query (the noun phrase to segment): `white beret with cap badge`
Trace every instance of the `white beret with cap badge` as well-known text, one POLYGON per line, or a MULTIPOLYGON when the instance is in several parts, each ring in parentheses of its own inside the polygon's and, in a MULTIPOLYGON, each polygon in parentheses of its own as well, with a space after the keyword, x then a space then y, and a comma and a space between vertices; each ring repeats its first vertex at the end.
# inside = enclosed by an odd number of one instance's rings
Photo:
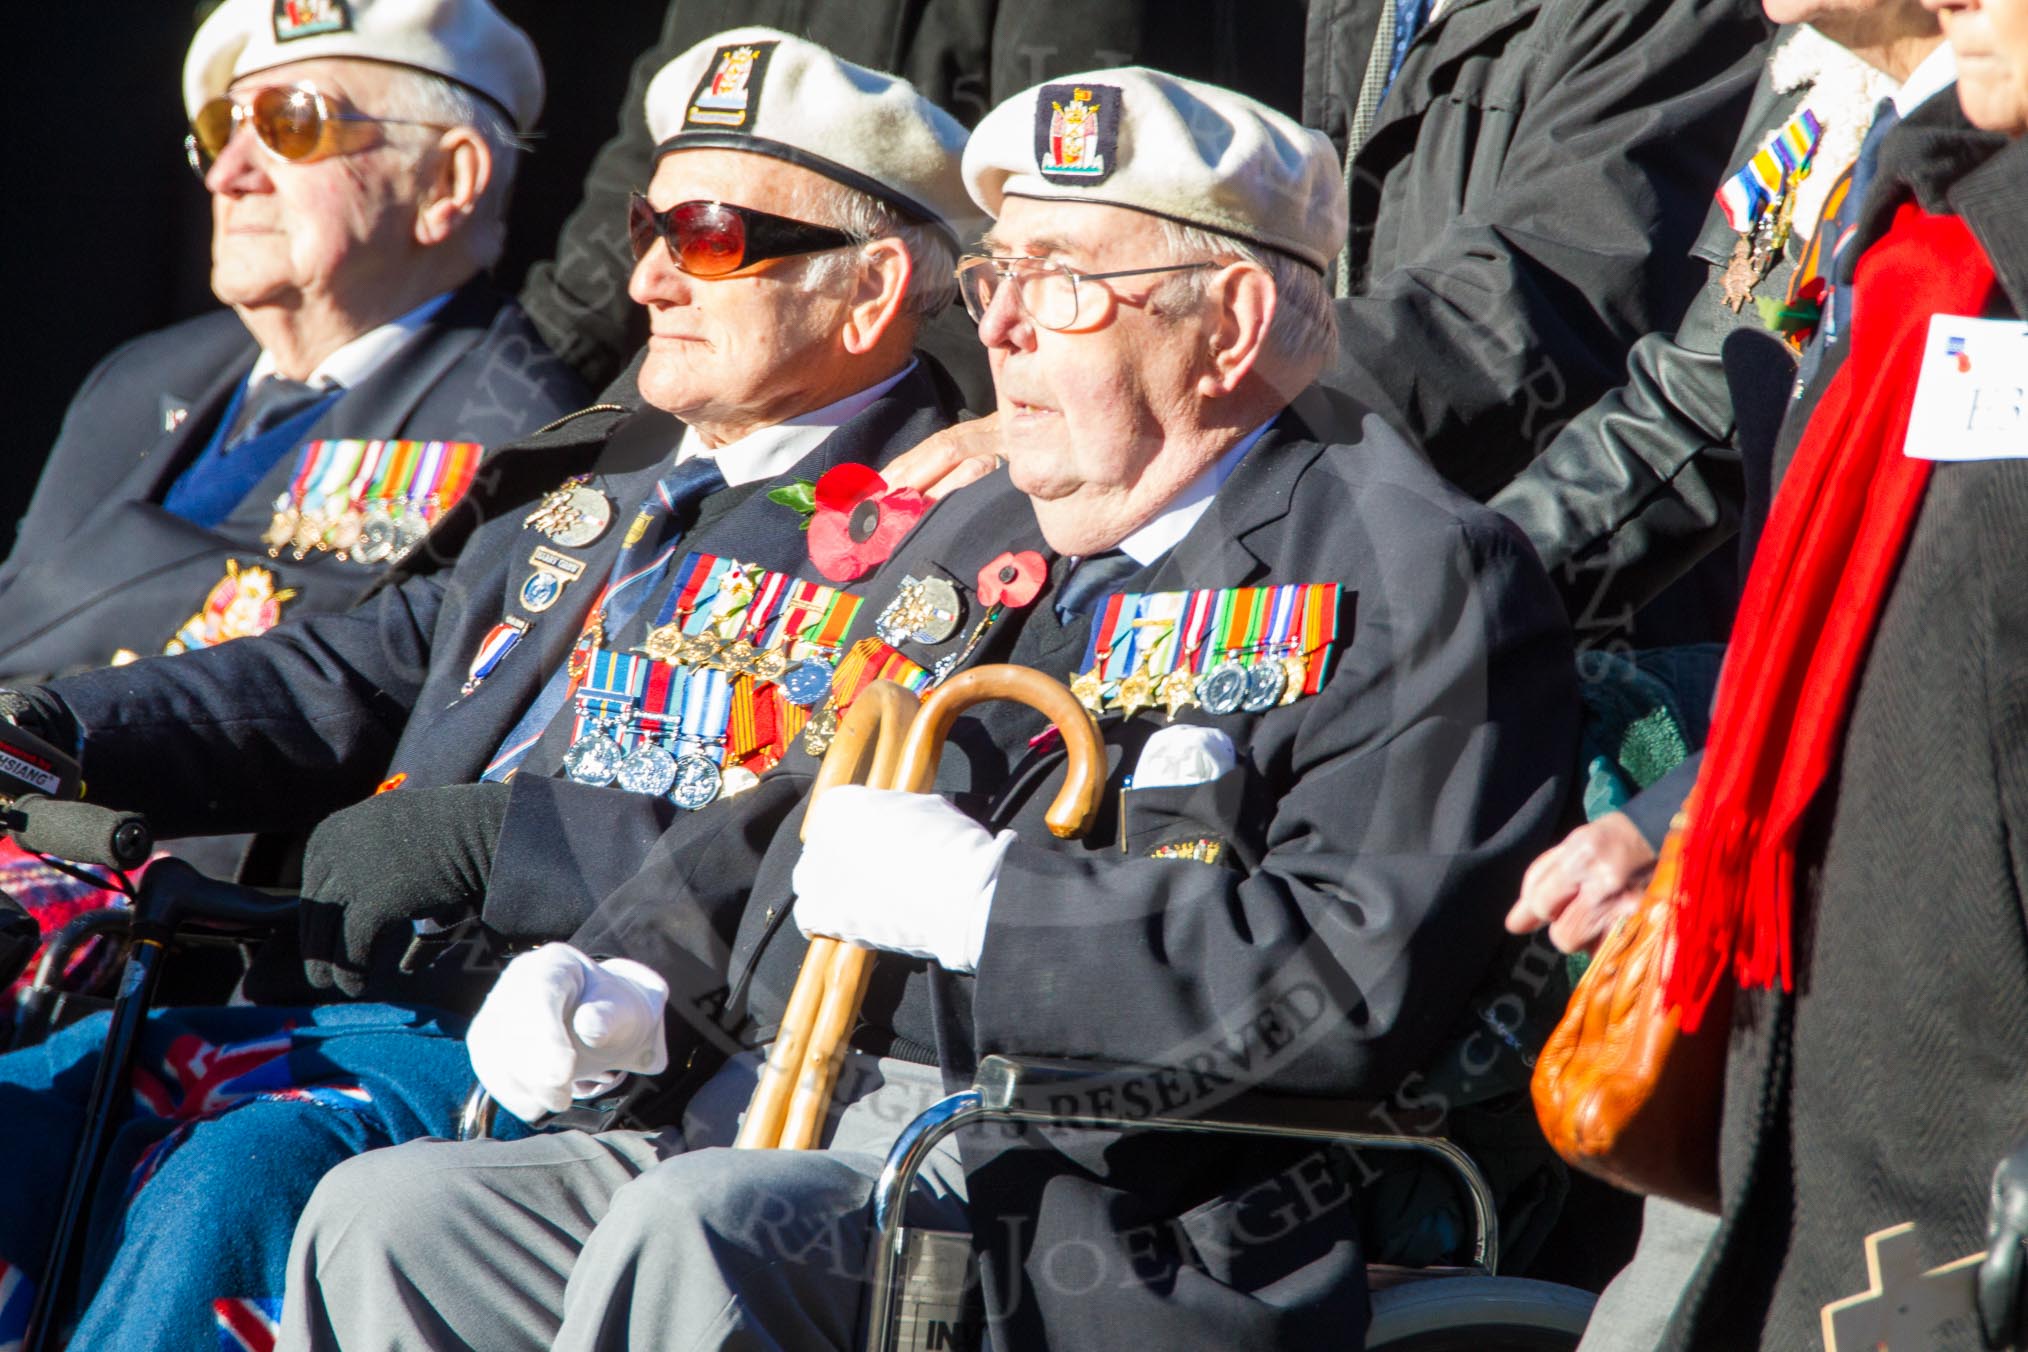
POLYGON ((186 114, 194 119, 199 108, 243 76, 302 60, 343 57, 405 66, 440 75, 478 92, 505 110, 518 130, 529 131, 541 113, 545 92, 542 68, 533 42, 488 0, 224 0, 201 25, 187 53, 182 77, 186 114))
POLYGON ((975 130, 964 154, 965 183, 978 207, 996 218, 1006 196, 1100 203, 1139 210, 1278 250, 1324 271, 1344 245, 1349 215, 1340 161, 1328 137, 1234 91, 1136 66, 1062 77, 1014 96, 990 111, 975 130))
POLYGON ((819 45, 775 29, 750 27, 726 31, 697 44, 664 66, 650 84, 645 101, 647 122, 661 155, 692 148, 730 148, 773 156, 802 166, 890 204, 916 220, 943 228, 956 240, 974 215, 959 170, 965 127, 900 78, 844 61, 819 45))

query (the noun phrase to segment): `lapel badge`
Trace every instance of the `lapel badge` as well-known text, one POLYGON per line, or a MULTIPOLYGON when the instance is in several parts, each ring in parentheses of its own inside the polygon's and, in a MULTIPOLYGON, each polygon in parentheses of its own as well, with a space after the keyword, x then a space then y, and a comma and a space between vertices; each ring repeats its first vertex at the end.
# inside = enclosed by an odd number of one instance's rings
POLYGON ((917 578, 905 576, 894 598, 878 617, 875 627, 877 635, 892 648, 910 640, 932 646, 946 641, 957 632, 962 616, 962 604, 955 585, 944 577, 917 578))
POLYGON ((164 399, 162 410, 163 433, 174 433, 187 419, 189 411, 187 406, 164 399))
POLYGON ((595 542, 609 526, 613 517, 613 506, 605 496, 588 486, 586 476, 579 476, 550 491, 524 521, 524 526, 532 527, 563 548, 582 548, 595 542))
POLYGON ((551 608, 560 597, 567 585, 576 580, 584 573, 586 565, 582 562, 540 545, 531 553, 530 562, 534 570, 525 580, 520 590, 519 600, 523 610, 538 614, 551 608))

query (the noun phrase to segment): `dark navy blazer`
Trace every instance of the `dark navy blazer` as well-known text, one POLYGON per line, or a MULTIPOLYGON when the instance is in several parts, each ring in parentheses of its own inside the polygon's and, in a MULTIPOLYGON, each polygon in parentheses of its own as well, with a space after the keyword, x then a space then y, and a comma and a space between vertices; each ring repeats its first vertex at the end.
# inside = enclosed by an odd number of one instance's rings
MULTIPOLYGON (((272 560, 260 540, 299 457, 286 453, 216 529, 197 526, 159 506, 170 485, 210 441, 227 406, 256 361, 257 347, 236 315, 222 310, 134 340, 104 360, 76 394, 0 576, 0 674, 16 680, 105 664, 119 648, 155 654, 199 608, 232 559, 274 570, 278 586, 297 590, 284 615, 341 609, 357 601, 383 570, 318 552, 298 563, 288 551, 272 560)), ((586 390, 537 337, 519 308, 476 282, 458 291, 398 354, 324 410, 300 440, 401 438, 475 441, 494 449, 585 403, 586 390)))
MULTIPOLYGON (((1143 1113, 1173 1085, 1187 1107, 1243 1085, 1328 1097, 1421 1102, 1487 994, 1509 986, 1500 920, 1527 862, 1555 837, 1574 776, 1579 716, 1568 626, 1546 577, 1517 529, 1441 480, 1421 456, 1372 417, 1353 444, 1322 444, 1288 414, 1246 455, 1181 543, 1120 585, 1129 592, 1336 582, 1341 604, 1330 672, 1319 693, 1261 713, 1188 710, 1178 719, 1227 732, 1240 765, 1209 784, 1128 789, 1123 782, 1160 717, 1101 718, 1111 773, 1097 823, 1085 840, 1056 840, 1041 819, 1064 776, 1060 757, 1034 747, 1048 720, 1019 704, 985 703, 956 720, 937 788, 1019 833, 1004 857, 975 977, 888 953, 876 964, 852 1044, 863 1051, 937 1062, 958 1083, 990 1052, 1085 1058, 1159 1068, 1113 1108, 1143 1113), (1196 838, 1219 842, 1232 866, 1159 856, 1158 847, 1196 838)), ((998 1346, 1312 1347, 1364 1327, 1358 1207, 1311 1147, 1128 1137, 1096 1130, 1016 1138, 990 1131, 963 1138, 974 1233, 987 1260, 998 1346), (1055 1281, 1059 1250, 1077 1251, 1078 1283, 1055 1281), (1304 1214, 1292 1176, 1318 1199, 1304 1214)), ((675 1067, 693 1055, 772 1039, 807 948, 792 918, 801 808, 816 762, 798 748, 731 810, 682 819, 572 940, 585 951, 646 961, 671 981, 675 1067)), ((902 648, 924 666, 963 649, 979 614, 975 580, 1000 551, 1042 547, 1029 504, 1003 473, 945 499, 865 587, 862 632, 908 574, 948 578, 967 610, 949 641, 902 648)), ((1058 622, 1050 602, 1066 570, 1052 563, 1050 591, 1000 621, 962 664, 1010 661, 1063 678, 1081 666, 1091 621, 1058 622)), ((1518 1057, 1495 1057, 1469 1071, 1498 1085, 1464 1084, 1460 1104, 1526 1079, 1518 1057)), ((900 893, 926 865, 902 852, 887 877, 900 893)))

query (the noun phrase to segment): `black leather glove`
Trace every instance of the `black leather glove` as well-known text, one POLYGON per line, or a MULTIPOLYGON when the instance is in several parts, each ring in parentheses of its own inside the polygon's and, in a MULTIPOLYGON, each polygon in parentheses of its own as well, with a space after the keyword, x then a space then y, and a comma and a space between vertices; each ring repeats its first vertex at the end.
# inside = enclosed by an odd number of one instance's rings
POLYGON ((306 978, 313 986, 336 989, 355 998, 363 993, 369 971, 407 948, 414 919, 455 920, 473 912, 484 899, 496 844, 507 809, 507 784, 480 783, 382 793, 327 818, 310 836, 304 858, 300 936, 306 978))
POLYGON ((2021 1141, 1996 1169, 1993 1178, 1988 1224, 1988 1252, 1977 1276, 1977 1300, 1985 1346, 1990 1349, 2009 1349, 2028 1344, 2028 1140, 2021 1141))
POLYGON ((19 689, 0 689, 0 717, 77 758, 81 744, 81 731, 74 715, 61 697, 42 686, 27 686, 19 689))

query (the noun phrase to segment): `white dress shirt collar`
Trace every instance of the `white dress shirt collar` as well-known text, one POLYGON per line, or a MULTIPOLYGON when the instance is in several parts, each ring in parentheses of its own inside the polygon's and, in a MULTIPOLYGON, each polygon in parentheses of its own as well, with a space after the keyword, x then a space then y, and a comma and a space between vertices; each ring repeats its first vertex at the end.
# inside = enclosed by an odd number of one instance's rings
POLYGON ((1896 112, 1904 118, 1930 98, 1953 84, 1957 77, 1954 52, 1948 42, 1941 42, 1910 74, 1893 96, 1896 112))
POLYGON ((857 416, 914 370, 917 363, 913 359, 900 371, 883 381, 812 412, 755 431, 742 438, 713 449, 704 446, 700 437, 686 425, 674 461, 680 463, 702 454, 713 458, 729 487, 784 475, 839 427, 857 416))
MULTIPOLYGON (((355 388, 388 360, 447 304, 452 293, 446 290, 406 313, 357 337, 331 353, 312 371, 306 383, 313 386, 333 386, 355 388)), ((264 349, 259 355, 248 379, 248 392, 277 371, 275 359, 264 349)))
POLYGON ((1159 560, 1184 538, 1211 504, 1212 499, 1239 463, 1280 415, 1278 413, 1245 436, 1196 478, 1158 515, 1123 539, 1116 547, 1144 567, 1159 560))

